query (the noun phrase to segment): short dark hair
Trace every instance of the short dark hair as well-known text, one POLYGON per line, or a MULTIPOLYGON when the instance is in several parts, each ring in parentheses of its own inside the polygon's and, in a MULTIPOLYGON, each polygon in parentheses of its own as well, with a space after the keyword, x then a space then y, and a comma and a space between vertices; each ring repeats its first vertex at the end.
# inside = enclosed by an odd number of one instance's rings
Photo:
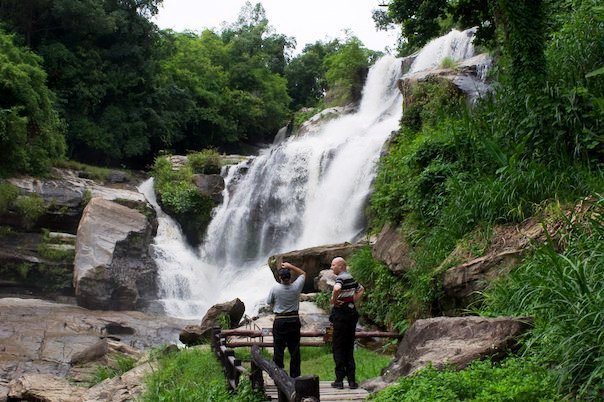
POLYGON ((285 279, 289 279, 291 278, 291 274, 290 270, 286 268, 281 268, 283 269, 279 269, 278 273, 280 278, 285 279))

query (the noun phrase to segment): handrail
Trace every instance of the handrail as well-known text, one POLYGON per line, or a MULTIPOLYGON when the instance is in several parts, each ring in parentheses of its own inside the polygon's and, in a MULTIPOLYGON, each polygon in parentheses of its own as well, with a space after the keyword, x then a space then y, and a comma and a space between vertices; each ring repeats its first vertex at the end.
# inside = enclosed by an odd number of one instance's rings
POLYGON ((212 350, 217 358, 221 363, 223 371, 228 383, 230 389, 234 392, 237 388, 239 383, 240 376, 248 371, 242 366, 240 359, 235 358, 234 351, 226 346, 226 340, 222 338, 220 332, 221 332, 219 327, 215 327, 212 329, 211 344, 212 350))
MULTIPOLYGON (((248 374, 253 388, 264 392, 264 381, 262 372, 266 371, 276 384, 278 390, 279 402, 319 401, 319 377, 314 375, 292 378, 288 376, 285 370, 276 366, 274 362, 264 359, 260 353, 260 347, 268 347, 273 346, 273 342, 264 342, 263 337, 264 333, 260 330, 237 329, 223 330, 215 326, 212 331, 211 341, 212 349, 217 358, 221 362, 224 373, 231 390, 236 391, 241 374, 248 374), (246 370, 242 365, 240 359, 235 358, 233 348, 242 346, 251 346, 252 357, 251 364, 251 371, 246 370), (238 337, 261 338, 259 342, 243 341, 235 341, 227 342, 227 337, 238 337)), ((328 342, 331 334, 327 330, 322 331, 301 331, 301 337, 322 337, 322 341, 308 342, 300 342, 300 346, 321 346, 328 342)), ((359 331, 355 333, 355 338, 384 337, 399 338, 403 336, 393 332, 359 331)))
POLYGON ((251 377, 253 389, 263 389, 264 387, 261 370, 266 371, 276 384, 278 392, 278 401, 283 402, 320 401, 319 378, 317 375, 300 376, 295 378, 290 377, 284 369, 277 366, 274 362, 264 359, 260 353, 260 349, 258 345, 254 345, 251 349, 252 361, 252 372, 257 373, 251 377), (259 383, 254 382, 260 379, 259 383))

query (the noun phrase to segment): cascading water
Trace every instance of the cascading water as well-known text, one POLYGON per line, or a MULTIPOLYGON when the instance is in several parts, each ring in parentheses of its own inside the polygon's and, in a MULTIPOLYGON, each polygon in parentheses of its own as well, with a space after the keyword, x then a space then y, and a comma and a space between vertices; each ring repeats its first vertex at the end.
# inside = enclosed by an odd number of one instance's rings
MULTIPOLYGON (((397 130, 401 112, 401 96, 395 84, 401 76, 401 61, 385 55, 370 70, 358 111, 323 123, 302 137, 292 137, 265 150, 250 163, 241 164, 228 170, 223 204, 216 209, 203 246, 197 252, 188 247, 176 223, 159 210, 152 189, 152 181, 145 182, 140 189, 158 211, 159 223, 158 234, 154 242, 155 258, 159 268, 161 300, 168 315, 184 318, 200 318, 213 304, 238 297, 243 300, 249 313, 253 313, 275 281, 266 265, 268 255, 312 246, 356 240, 363 235, 365 224, 363 217, 376 167, 383 145, 393 130, 397 130)), ((408 74, 438 65, 446 56, 458 60, 472 56, 471 32, 453 31, 427 45, 418 55, 408 74)))

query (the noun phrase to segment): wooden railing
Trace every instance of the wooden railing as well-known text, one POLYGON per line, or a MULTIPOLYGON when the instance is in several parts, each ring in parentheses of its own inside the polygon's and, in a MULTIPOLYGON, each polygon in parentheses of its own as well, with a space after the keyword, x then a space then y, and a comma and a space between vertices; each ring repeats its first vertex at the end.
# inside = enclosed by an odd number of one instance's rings
MULTIPOLYGON (((241 375, 248 374, 253 388, 264 392, 264 381, 262 371, 267 372, 277 387, 279 402, 319 401, 319 377, 314 375, 291 378, 284 369, 277 367, 274 362, 265 359, 261 356, 260 347, 273 347, 273 342, 264 342, 263 336, 268 335, 261 330, 236 329, 228 330, 222 330, 216 326, 212 332, 211 343, 214 353, 222 365, 225 376, 232 391, 236 391, 241 375), (240 359, 235 358, 232 347, 247 347, 251 346, 252 357, 250 372, 243 367, 240 359), (260 338, 260 341, 227 341, 228 337, 260 338)), ((300 346, 322 346, 329 342, 331 334, 329 330, 322 331, 301 331, 301 338, 316 338, 321 337, 322 341, 300 342, 300 346)), ((371 338, 380 337, 399 338, 403 335, 392 332, 362 331, 355 334, 355 338, 371 338)))

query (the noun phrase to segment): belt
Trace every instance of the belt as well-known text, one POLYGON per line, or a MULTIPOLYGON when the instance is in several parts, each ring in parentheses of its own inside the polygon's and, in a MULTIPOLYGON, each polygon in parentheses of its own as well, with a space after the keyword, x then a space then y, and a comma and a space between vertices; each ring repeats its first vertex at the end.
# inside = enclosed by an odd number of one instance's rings
POLYGON ((293 311, 291 312, 275 313, 275 318, 283 318, 294 317, 298 317, 298 311, 293 311))

